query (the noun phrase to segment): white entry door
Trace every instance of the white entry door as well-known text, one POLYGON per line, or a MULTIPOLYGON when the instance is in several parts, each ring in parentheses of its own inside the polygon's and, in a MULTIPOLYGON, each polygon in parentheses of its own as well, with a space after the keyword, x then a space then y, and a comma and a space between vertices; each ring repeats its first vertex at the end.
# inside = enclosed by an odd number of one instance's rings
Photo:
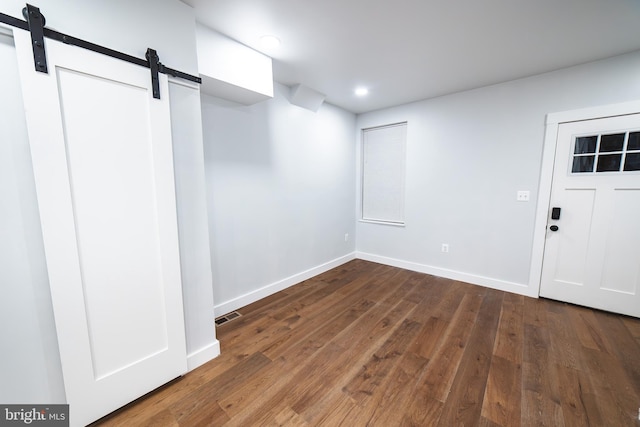
POLYGON ((65 387, 72 425, 84 425, 101 417, 186 372, 186 351, 181 286, 167 78, 161 74, 161 100, 152 99, 149 69, 46 39, 49 74, 35 73, 29 32, 16 31, 14 35, 20 69, 30 144, 65 387))
POLYGON ((640 114, 629 115, 559 124, 556 151, 540 292, 541 296, 618 313, 640 317, 640 114))

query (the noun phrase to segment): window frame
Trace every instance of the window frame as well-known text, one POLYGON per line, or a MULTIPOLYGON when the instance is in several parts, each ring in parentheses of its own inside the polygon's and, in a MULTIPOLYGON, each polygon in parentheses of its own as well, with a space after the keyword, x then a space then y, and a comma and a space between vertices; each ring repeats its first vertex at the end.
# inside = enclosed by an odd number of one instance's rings
MULTIPOLYGON (((370 127, 361 129, 361 142, 360 146, 361 152, 360 166, 361 168, 360 177, 361 181, 360 190, 360 204, 359 221, 361 222, 405 227, 406 166, 407 136, 408 126, 408 122, 404 121, 383 125, 370 127), (366 146, 367 142, 367 134, 370 132, 389 130, 393 128, 398 128, 399 134, 399 143, 397 147, 390 146, 389 156, 385 158, 393 159, 395 155, 399 162, 396 166, 395 177, 396 183, 395 191, 399 192, 395 201, 393 204, 381 210, 387 213, 396 211, 397 215, 381 215, 366 208, 371 205, 367 201, 367 197, 377 193, 375 186, 369 189, 367 178, 372 176, 367 173, 371 166, 367 167, 368 161, 367 155, 369 151, 366 146)), ((385 202, 384 197, 374 200, 374 202, 385 202)))

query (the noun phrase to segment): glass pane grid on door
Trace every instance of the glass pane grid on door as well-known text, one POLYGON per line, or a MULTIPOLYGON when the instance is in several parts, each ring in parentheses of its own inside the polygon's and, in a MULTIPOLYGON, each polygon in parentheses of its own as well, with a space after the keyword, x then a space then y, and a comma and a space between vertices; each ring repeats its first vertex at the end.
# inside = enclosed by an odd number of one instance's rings
POLYGON ((640 130, 632 131, 580 136, 575 137, 571 168, 571 174, 614 172, 621 172, 640 171, 640 130))

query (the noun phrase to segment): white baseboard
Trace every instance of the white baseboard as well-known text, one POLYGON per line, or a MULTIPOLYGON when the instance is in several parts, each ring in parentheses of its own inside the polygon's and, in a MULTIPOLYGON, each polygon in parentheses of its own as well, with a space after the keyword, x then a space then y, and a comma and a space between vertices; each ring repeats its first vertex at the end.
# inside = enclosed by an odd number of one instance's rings
POLYGON ((341 265, 356 258, 355 252, 354 252, 302 272, 296 274, 241 296, 215 306, 214 310, 216 317, 223 315, 252 303, 296 284, 325 272, 341 265))
POLYGON ((189 372, 220 355, 220 344, 218 340, 216 340, 208 345, 187 355, 187 366, 189 372))
POLYGON ((528 285, 491 278, 437 267, 372 254, 360 252, 356 252, 356 258, 409 270, 473 284, 490 288, 518 294, 536 298, 538 297, 538 289, 531 289, 528 285))

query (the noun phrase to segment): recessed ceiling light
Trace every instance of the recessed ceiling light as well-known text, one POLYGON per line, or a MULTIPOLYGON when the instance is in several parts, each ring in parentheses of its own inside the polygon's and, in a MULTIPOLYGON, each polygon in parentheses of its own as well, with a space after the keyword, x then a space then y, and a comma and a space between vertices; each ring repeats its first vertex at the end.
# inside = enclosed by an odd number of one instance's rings
POLYGON ((263 47, 268 49, 272 49, 276 48, 280 45, 280 41, 277 37, 270 35, 263 35, 260 40, 263 47))
POLYGON ((367 88, 363 87, 360 87, 355 89, 355 94, 358 96, 364 96, 368 94, 369 92, 367 88))

